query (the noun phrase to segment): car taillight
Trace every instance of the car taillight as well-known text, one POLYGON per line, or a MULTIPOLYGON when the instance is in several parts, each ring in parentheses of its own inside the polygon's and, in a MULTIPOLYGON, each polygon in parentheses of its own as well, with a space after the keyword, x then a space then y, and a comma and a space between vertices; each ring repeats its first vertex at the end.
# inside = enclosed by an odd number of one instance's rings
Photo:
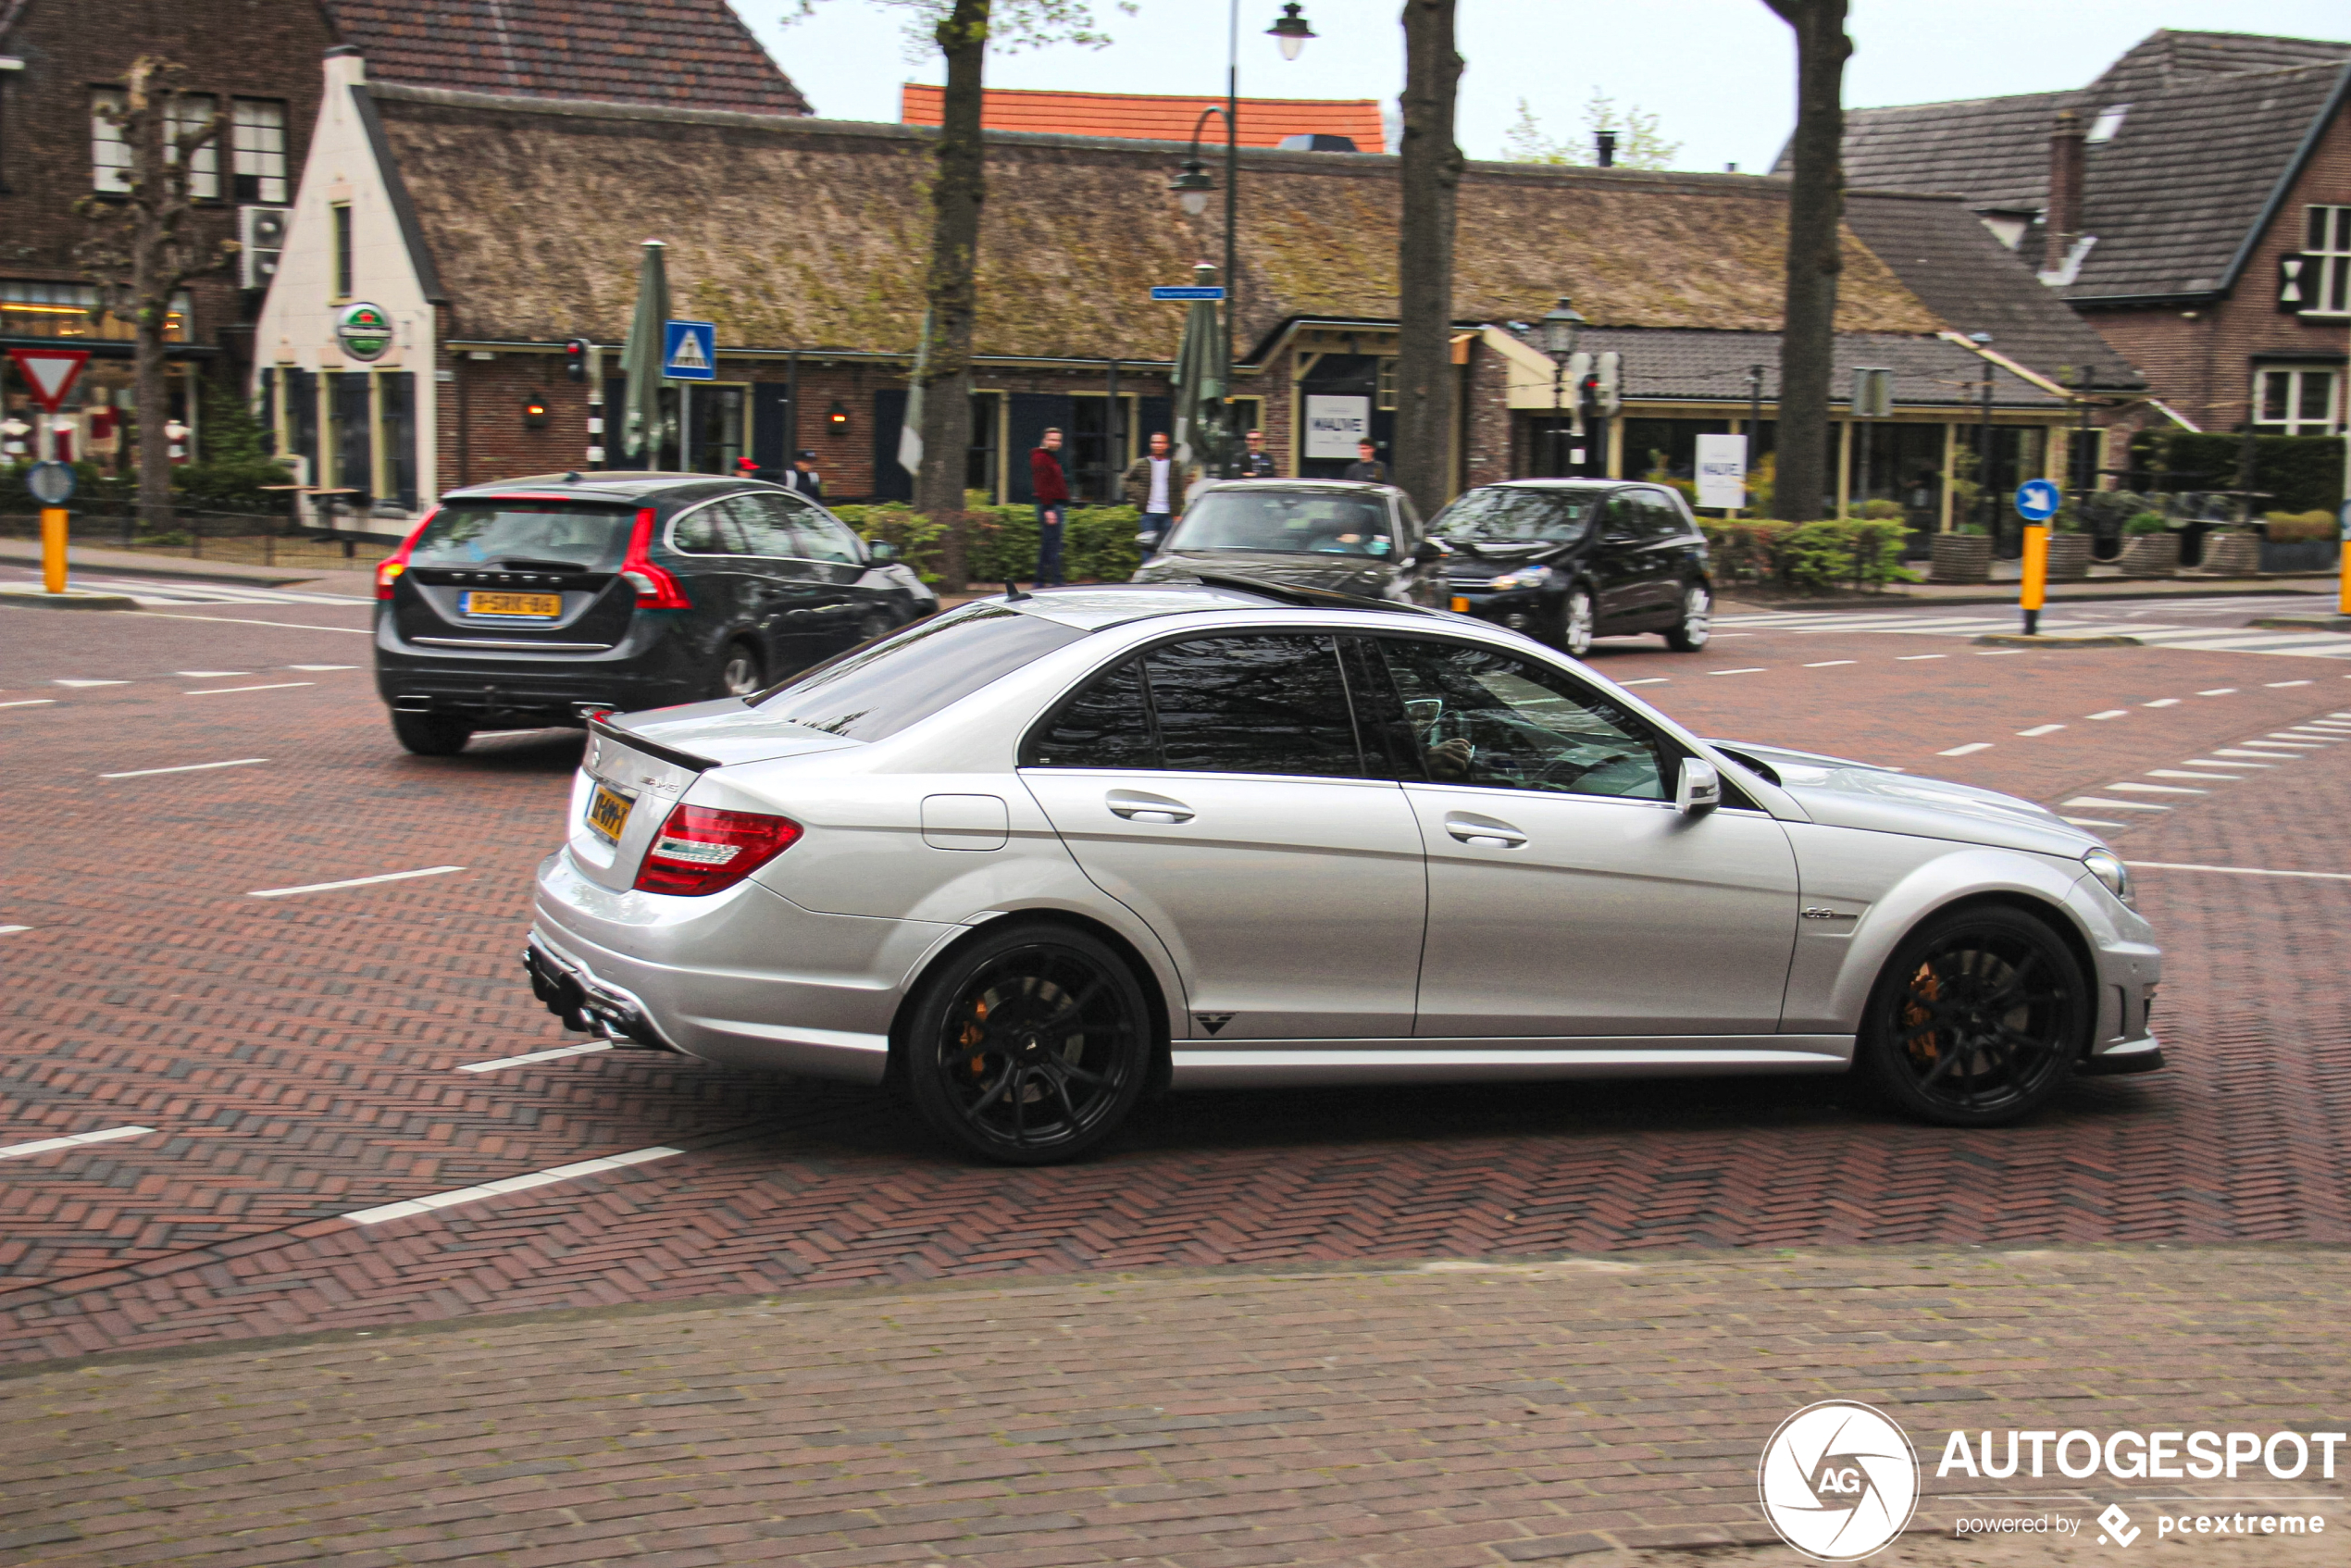
POLYGON ((729 811, 681 803, 674 808, 656 835, 634 881, 634 890, 686 896, 708 895, 737 884, 796 842, 804 831, 799 823, 779 815, 729 811))
POLYGON ((675 575, 651 562, 649 553, 656 515, 653 508, 643 508, 637 514, 629 545, 619 573, 636 590, 639 607, 661 609, 690 609, 690 604, 675 575))
POLYGON ((435 509, 428 514, 393 554, 379 564, 376 571, 376 598, 381 602, 392 599, 394 580, 408 568, 415 548, 423 532, 431 526, 439 509, 435 509))

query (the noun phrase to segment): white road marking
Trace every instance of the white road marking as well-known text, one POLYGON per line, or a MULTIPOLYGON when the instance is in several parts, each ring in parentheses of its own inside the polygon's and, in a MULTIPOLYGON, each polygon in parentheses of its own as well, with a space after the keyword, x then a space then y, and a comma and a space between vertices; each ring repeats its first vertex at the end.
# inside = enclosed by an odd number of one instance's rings
POLYGON ((2206 795, 2210 791, 2182 786, 2146 784, 2134 782, 2120 782, 2109 784, 2108 789, 2128 792, 2160 793, 2190 795, 2206 795))
POLYGON ((1714 676, 1729 676, 1768 672, 1765 666, 1748 667, 1709 671, 1708 674, 1714 676))
POLYGON ((2065 801, 2062 804, 2068 808, 2095 808, 2156 812, 2168 811, 2170 807, 2147 803, 2122 801, 2096 797, 2081 797, 2065 801))
POLYGON ((2269 762, 2233 762, 2202 758, 2186 759, 2191 766, 2200 766, 2235 768, 2266 768, 2275 765, 2269 762))
POLYGON ((2117 709, 2099 712, 2087 716, 2088 719, 2102 721, 2128 716, 2128 710, 2121 710, 2117 709))
POLYGON ((2066 816, 2059 819, 2071 825, 2108 828, 2121 828, 2128 825, 2099 819, 2066 816))
POLYGON ((243 677, 252 673, 230 670, 183 670, 173 673, 180 677, 195 678, 211 678, 243 677))
POLYGON ((2296 742, 2307 744, 2326 744, 2336 743, 2332 740, 2324 740, 2313 742, 2306 736, 2297 735, 2294 730, 2285 732, 2268 732, 2264 740, 2296 742))
POLYGON ((19 933, 31 929, 30 927, 21 925, 0 926, 0 935, 19 933))
POLYGON ((2297 753, 2320 749, 2320 743, 2272 740, 2264 738, 2251 740, 2239 743, 2244 746, 2268 751, 2297 753))
POLYGON ((2298 753, 2292 753, 2250 751, 2234 748, 2216 749, 2220 756, 2229 757, 2260 759, 2267 765, 2273 765, 2277 762, 2286 760, 2300 760, 2298 753))
POLYGON ((379 884, 457 872, 466 868, 460 865, 444 865, 324 883, 250 891, 247 896, 275 898, 379 884))
POLYGON ((1931 654, 1927 655, 1919 655, 1898 656, 1897 662, 1919 662, 1941 659, 1947 656, 1943 654, 1931 654))
POLYGON ((202 764, 102 774, 97 777, 103 779, 118 779, 216 769, 264 764, 271 759, 253 758, 202 764))
POLYGON ((2240 867, 2176 863, 2152 863, 2128 862, 2133 868, 2197 871, 2298 878, 2351 880, 2351 874, 2240 867))
POLYGON ((1987 749, 1991 749, 1994 743, 1986 742, 1973 742, 1938 752, 1938 755, 1948 757, 1963 756, 1987 749))
POLYGON ((2021 653, 2026 651, 2022 649, 1998 649, 1995 650, 1981 650, 1977 652, 1975 656, 2009 656, 2021 653))
POLYGON ((616 1155, 565 1165, 482 1185, 434 1194, 422 1198, 347 1213, 342 1216, 358 1226, 370 1226, 606 1172, 683 1153, 679 1149, 657 1146, 616 1155))
POLYGON ((2307 679, 2272 682, 2264 683, 2265 687, 2272 689, 2312 685, 2314 681, 2307 679))
POLYGON ((31 705, 56 705, 56 699, 34 699, 32 700, 20 700, 5 703, 0 703, 0 708, 8 708, 31 705))
POLYGON ((291 669, 310 672, 326 672, 353 670, 361 666, 336 665, 299 664, 286 666, 291 669))
POLYGON ((2158 768, 2147 770, 2150 778, 2232 781, 2241 781, 2243 776, 2232 774, 2199 772, 2158 768))
POLYGON ((127 680, 112 679, 77 679, 63 678, 55 680, 51 683, 68 688, 81 689, 129 684, 127 680))
POLYGON ((183 694, 193 695, 226 694, 314 686, 315 682, 273 683, 227 689, 196 689, 188 691, 183 694))
POLYGON ((1829 667, 1854 665, 1857 661, 1847 659, 1840 659, 1809 664, 1802 666, 1811 668, 1829 667))
POLYGON ((305 623, 286 623, 248 618, 190 615, 157 611, 131 611, 119 613, 150 616, 155 618, 180 618, 228 624, 237 624, 291 629, 305 629, 373 636, 373 629, 320 626, 305 623))
POLYGON ((2240 689, 2229 688, 2199 691, 2196 694, 2204 696, 2214 696, 2227 694, 2233 694, 2240 689))
POLYGON ((2140 705, 2146 708, 2167 708, 2180 703, 2180 699, 2168 698, 2150 701, 2140 705))
POLYGON ((89 1144, 146 1136, 156 1130, 146 1126, 122 1126, 8 1146, 0 1146, 0 1159, 26 1157, 89 1144))
POLYGON ((1618 682, 1622 686, 1628 687, 1649 684, 1669 683, 1671 678, 1644 678, 1637 679, 1618 682))
POLYGON ((471 1073, 481 1073, 589 1053, 605 1052, 614 1048, 608 1039, 571 1045, 512 1057, 460 1065, 455 1070, 471 1073))
POLYGON ((2065 725, 2053 723, 2037 726, 2017 733, 2020 737, 2032 738, 2057 732, 2065 728, 2065 725))

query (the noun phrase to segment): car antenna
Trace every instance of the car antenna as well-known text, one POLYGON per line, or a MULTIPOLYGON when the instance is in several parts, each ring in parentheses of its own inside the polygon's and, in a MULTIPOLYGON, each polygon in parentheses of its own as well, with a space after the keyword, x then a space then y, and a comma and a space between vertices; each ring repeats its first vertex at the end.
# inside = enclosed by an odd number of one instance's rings
POLYGON ((1008 602, 1016 602, 1029 599, 1034 597, 1033 593, 1025 592, 1018 589, 1016 582, 1008 579, 1005 583, 1005 597, 1008 602))
POLYGON ((565 477, 566 482, 577 483, 580 481, 582 477, 579 471, 576 470, 567 471, 565 477))

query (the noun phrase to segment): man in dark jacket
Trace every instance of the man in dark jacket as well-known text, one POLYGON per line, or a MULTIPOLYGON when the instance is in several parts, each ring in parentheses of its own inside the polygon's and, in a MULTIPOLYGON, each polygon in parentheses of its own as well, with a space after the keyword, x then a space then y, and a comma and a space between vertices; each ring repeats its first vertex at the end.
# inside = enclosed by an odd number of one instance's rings
POLYGON ((823 488, 821 479, 815 467, 816 454, 812 449, 799 452, 791 467, 783 475, 780 483, 818 503, 823 501, 823 488))
POLYGON ((1386 465, 1377 459, 1375 443, 1367 437, 1358 442, 1358 460, 1348 467, 1342 477, 1348 480, 1385 484, 1389 481, 1386 465))
POLYGON ((1045 429, 1039 444, 1030 454, 1032 491, 1036 501, 1039 545, 1035 582, 1038 587, 1058 586, 1063 582, 1062 557, 1063 530, 1070 496, 1066 478, 1059 456, 1064 433, 1056 427, 1045 429))
POLYGON ((1265 439, 1262 430, 1252 429, 1246 434, 1246 450, 1240 458, 1239 476, 1248 479, 1279 477, 1279 470, 1273 456, 1265 451, 1265 439))

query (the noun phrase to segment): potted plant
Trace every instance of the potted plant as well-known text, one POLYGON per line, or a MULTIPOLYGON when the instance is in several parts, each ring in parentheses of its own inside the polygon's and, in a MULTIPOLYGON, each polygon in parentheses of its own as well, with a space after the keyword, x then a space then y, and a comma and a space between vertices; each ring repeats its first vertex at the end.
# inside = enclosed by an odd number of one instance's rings
POLYGON ((1931 543, 1931 580, 1937 583, 1982 583, 1989 580, 1993 541, 1977 524, 1964 524, 1956 531, 1934 534, 1931 543))
POLYGON ((2118 563, 2124 577, 2168 577, 2175 574, 2179 565, 2179 538, 2161 513, 2147 510, 2130 517, 2123 526, 2124 547, 2118 563))
POLYGON ((2266 514, 2258 568, 2265 573, 2320 572, 2336 570, 2339 558, 2338 523, 2333 512, 2321 508, 2300 514, 2272 512, 2266 514))
POLYGON ((2071 507, 2061 509, 2053 520, 2054 526, 2048 541, 2047 577, 2050 581, 2076 581, 2087 579, 2094 541, 2091 535, 2080 530, 2079 521, 2071 507))
POLYGON ((2228 529, 2207 536, 2200 570, 2205 574, 2231 578, 2251 577, 2258 574, 2260 560, 2261 535, 2251 529, 2228 529))

